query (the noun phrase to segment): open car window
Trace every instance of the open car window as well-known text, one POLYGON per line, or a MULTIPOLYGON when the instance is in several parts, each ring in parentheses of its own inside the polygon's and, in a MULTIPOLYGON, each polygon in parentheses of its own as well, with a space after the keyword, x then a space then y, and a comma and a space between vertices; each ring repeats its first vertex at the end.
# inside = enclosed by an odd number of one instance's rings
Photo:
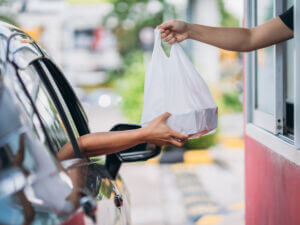
POLYGON ((42 59, 44 60, 40 60, 41 64, 46 72, 50 81, 52 82, 52 86, 57 88, 57 92, 61 93, 63 99, 62 101, 67 105, 68 109, 69 110, 78 130, 79 136, 84 135, 90 133, 88 125, 88 120, 86 115, 80 102, 74 92, 74 91, 69 83, 65 77, 62 73, 54 63, 48 59, 42 59))
MULTIPOLYGON (((51 142, 56 152, 57 152, 67 143, 71 141, 66 130, 65 126, 59 113, 54 103, 41 80, 34 66, 30 65, 24 70, 19 71, 23 81, 32 99, 36 106, 43 123, 48 134, 51 142)), ((45 141, 44 135, 42 130, 37 119, 32 111, 32 108, 28 99, 24 95, 19 98, 21 98, 29 115, 32 119, 35 130, 42 141, 45 141)))
MULTIPOLYGON (((44 71, 45 71, 48 78, 51 83, 51 86, 55 88, 57 93, 61 96, 60 101, 66 106, 67 110, 66 110, 69 114, 71 118, 70 121, 75 123, 71 125, 76 127, 79 135, 81 136, 90 133, 88 125, 88 120, 86 115, 80 102, 74 92, 74 91, 68 81, 63 74, 55 64, 49 59, 46 58, 39 61, 42 66, 44 71)), ((102 156, 92 157, 100 161, 105 162, 106 155, 100 155, 102 156)))

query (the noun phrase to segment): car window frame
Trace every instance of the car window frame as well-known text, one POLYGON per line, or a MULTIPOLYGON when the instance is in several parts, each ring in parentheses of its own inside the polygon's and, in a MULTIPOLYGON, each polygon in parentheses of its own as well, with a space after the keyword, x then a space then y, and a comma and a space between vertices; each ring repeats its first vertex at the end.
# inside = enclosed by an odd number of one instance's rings
MULTIPOLYGON (((73 148, 75 156, 78 158, 83 158, 81 152, 74 134, 70 123, 68 119, 60 101, 55 91, 42 68, 42 67, 39 63, 39 59, 32 61, 28 66, 32 65, 36 70, 47 91, 53 102, 59 114, 66 129, 67 134, 69 138, 73 148)), ((19 68, 16 68, 16 72, 19 77, 19 81, 22 83, 22 87, 26 90, 27 94, 26 94, 34 108, 36 108, 36 106, 29 93, 26 86, 23 81, 21 76, 19 76, 19 68)), ((39 111, 36 109, 36 113, 40 119, 40 123, 43 124, 43 132, 47 134, 47 138, 50 146, 52 147, 52 143, 49 136, 47 130, 46 132, 45 126, 42 120, 41 119, 39 111)), ((56 151, 52 150, 52 152, 56 153, 56 151)))
POLYGON ((67 79, 65 77, 61 71, 49 58, 45 57, 40 60, 45 64, 45 65, 49 71, 59 90, 69 110, 74 121, 80 136, 91 133, 88 124, 88 119, 80 102, 73 90, 67 79))
MULTIPOLYGON (((59 68, 51 59, 47 57, 43 57, 43 58, 38 60, 43 62, 47 68, 50 74, 61 94, 63 99, 67 106, 74 121, 80 136, 85 135, 90 133, 87 116, 79 100, 69 82, 66 78, 62 71, 59 68)), ((92 158, 100 160, 100 158, 105 162, 109 154, 105 154, 103 155, 92 157, 92 158)))

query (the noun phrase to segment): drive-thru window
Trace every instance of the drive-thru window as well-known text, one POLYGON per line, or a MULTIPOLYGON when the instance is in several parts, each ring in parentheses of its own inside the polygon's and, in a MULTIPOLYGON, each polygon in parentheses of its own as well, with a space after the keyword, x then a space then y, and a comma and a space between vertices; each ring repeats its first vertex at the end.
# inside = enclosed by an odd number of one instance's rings
MULTIPOLYGON (((276 45, 265 48, 246 54, 245 66, 246 114, 247 130, 254 139, 264 139, 267 143, 263 143, 266 145, 271 144, 266 137, 271 137, 275 140, 288 144, 288 146, 295 149, 300 147, 300 120, 297 127, 297 117, 294 116, 296 107, 295 99, 297 98, 297 92, 294 87, 297 82, 297 78, 295 75, 297 70, 295 61, 297 58, 295 40, 297 37, 297 31, 296 24, 295 29, 295 38, 276 45), (261 131, 261 133, 256 132, 261 131)), ((274 17, 279 15, 294 5, 294 0, 268 0, 264 1, 254 0, 248 0, 246 6, 246 26, 251 27, 259 25, 268 21, 274 17)))
POLYGON ((245 27, 254 27, 280 15, 294 5, 294 38, 288 41, 245 54, 244 94, 245 134, 245 149, 246 225, 279 225, 286 224, 293 225, 300 224, 300 105, 300 2, 291 0, 245 0, 245 27))

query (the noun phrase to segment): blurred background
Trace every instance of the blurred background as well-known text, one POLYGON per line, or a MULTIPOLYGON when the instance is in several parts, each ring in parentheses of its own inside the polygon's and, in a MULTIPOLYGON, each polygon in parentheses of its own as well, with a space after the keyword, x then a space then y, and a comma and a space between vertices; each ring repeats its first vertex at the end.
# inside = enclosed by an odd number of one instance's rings
MULTIPOLYGON (((108 131, 113 125, 123 122, 139 123, 143 104, 144 75, 152 53, 154 28, 164 21, 171 19, 179 19, 210 26, 242 26, 243 10, 243 0, 64 0, 0 0, 0 19, 16 25, 34 38, 48 53, 61 68, 76 91, 88 115, 91 131, 108 131)), ((227 224, 244 224, 244 207, 243 166, 244 168, 242 113, 242 54, 221 50, 195 41, 184 41, 182 45, 200 74, 208 84, 219 107, 219 127, 216 133, 197 139, 189 140, 183 148, 166 147, 165 151, 160 156, 145 163, 127 164, 122 167, 121 172, 131 195, 133 225, 173 225, 196 224, 200 225, 227 224)), ((171 47, 164 44, 166 50, 171 47)))

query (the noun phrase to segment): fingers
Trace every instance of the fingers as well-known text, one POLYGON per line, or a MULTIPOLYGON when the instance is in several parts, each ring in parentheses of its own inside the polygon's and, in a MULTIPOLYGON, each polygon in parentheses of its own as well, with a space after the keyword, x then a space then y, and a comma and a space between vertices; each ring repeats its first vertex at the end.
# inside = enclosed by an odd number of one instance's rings
POLYGON ((185 144, 185 140, 181 140, 177 138, 173 138, 171 135, 169 138, 159 140, 150 142, 150 143, 161 146, 168 145, 173 145, 177 147, 181 147, 185 144))
POLYGON ((161 36, 165 42, 166 42, 171 45, 175 43, 176 41, 177 43, 177 40, 175 36, 174 32, 169 32, 171 31, 167 30, 165 32, 161 34, 161 36))
POLYGON ((171 32, 170 30, 165 30, 165 31, 161 33, 161 36, 163 39, 167 37, 171 32))
POLYGON ((160 118, 162 121, 166 121, 171 115, 170 113, 166 112, 160 116, 160 118))
POLYGON ((187 140, 189 136, 188 135, 182 134, 171 129, 171 134, 173 138, 185 141, 186 140, 187 140))
POLYGON ((174 32, 171 31, 174 26, 174 22, 175 23, 172 19, 172 21, 168 21, 157 27, 157 28, 161 30, 161 36, 164 40, 166 42, 171 45, 175 43, 176 41, 175 35, 174 32))
POLYGON ((172 38, 169 42, 168 40, 168 44, 171 45, 177 42, 176 39, 177 38, 172 38))
POLYGON ((170 29, 173 27, 174 21, 170 20, 171 21, 167 21, 157 27, 157 28, 161 30, 170 29))
POLYGON ((166 37, 163 38, 165 42, 169 42, 173 37, 174 39, 174 33, 173 32, 169 33, 166 37))
POLYGON ((174 139, 172 139, 169 141, 171 145, 173 145, 177 147, 182 147, 183 146, 185 142, 174 139))
MULTIPOLYGON (((182 134, 174 130, 169 127, 167 128, 169 129, 168 132, 171 138, 172 137, 176 139, 182 140, 186 141, 184 140, 188 139, 189 136, 184 134, 182 134)), ((163 121, 165 121, 172 115, 168 112, 166 112, 160 116, 160 119, 163 121)))

